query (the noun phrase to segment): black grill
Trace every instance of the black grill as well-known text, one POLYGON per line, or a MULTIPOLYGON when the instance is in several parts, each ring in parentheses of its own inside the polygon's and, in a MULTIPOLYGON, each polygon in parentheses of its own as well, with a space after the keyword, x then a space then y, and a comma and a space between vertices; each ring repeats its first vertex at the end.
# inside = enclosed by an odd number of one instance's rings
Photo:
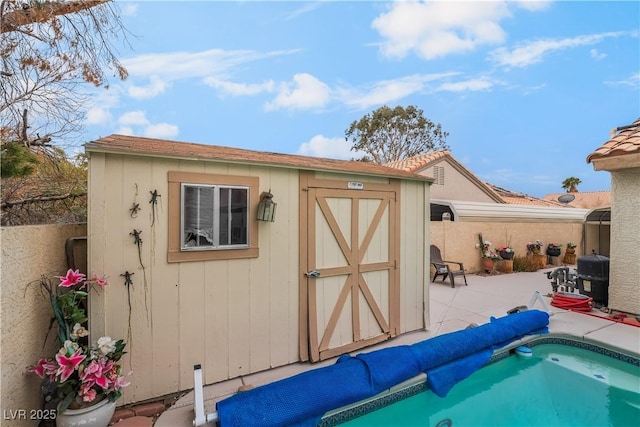
POLYGON ((610 261, 608 257, 593 253, 578 258, 577 263, 577 282, 578 288, 581 294, 592 297, 596 306, 608 306, 609 269, 610 261), (585 282, 589 282, 590 286, 589 290, 585 289, 585 282))

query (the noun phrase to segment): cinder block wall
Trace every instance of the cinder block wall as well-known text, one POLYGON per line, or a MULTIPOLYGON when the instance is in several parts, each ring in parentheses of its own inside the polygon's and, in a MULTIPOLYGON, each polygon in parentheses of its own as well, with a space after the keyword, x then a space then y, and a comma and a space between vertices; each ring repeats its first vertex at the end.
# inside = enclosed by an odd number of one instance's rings
MULTIPOLYGON (((29 410, 41 408, 40 378, 25 371, 27 367, 35 363, 42 357, 54 355, 57 350, 55 334, 51 334, 43 348, 52 313, 48 300, 38 284, 32 284, 43 275, 54 276, 63 274, 67 268, 65 249, 65 243, 68 238, 86 235, 86 224, 53 225, 6 227, 1 227, 0 242, 2 250, 0 303, 1 333, 0 355, 2 375, 0 400, 3 417, 2 426, 38 426, 38 420, 29 420, 29 410), (17 410, 26 410, 26 419, 12 421, 10 414, 17 414, 17 410)), ((84 254, 75 253, 80 265, 86 266, 86 250, 84 254)))

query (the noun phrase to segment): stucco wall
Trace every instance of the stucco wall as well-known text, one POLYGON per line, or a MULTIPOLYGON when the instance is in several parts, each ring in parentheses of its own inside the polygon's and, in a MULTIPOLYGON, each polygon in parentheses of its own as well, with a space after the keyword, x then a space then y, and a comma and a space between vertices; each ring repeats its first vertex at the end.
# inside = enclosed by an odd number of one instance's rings
POLYGON ((434 167, 440 167, 444 169, 444 183, 435 182, 431 185, 430 192, 431 199, 458 200, 495 203, 495 201, 485 193, 481 191, 478 186, 471 181, 469 177, 463 174, 448 162, 443 160, 419 172, 422 176, 435 177, 434 167))
POLYGON ((2 369, 1 400, 3 418, 2 425, 37 426, 37 420, 11 420, 11 411, 25 409, 28 419, 29 409, 41 409, 40 379, 36 375, 26 373, 26 367, 37 362, 42 357, 53 356, 57 350, 55 333, 51 334, 43 348, 52 312, 47 299, 41 292, 38 284, 29 285, 44 275, 51 277, 66 272, 65 242, 67 238, 86 235, 86 224, 74 225, 55 225, 2 227, 1 234, 2 259, 1 264, 1 295, 0 299, 1 317, 1 352, 0 356, 2 369))
POLYGON ((612 190, 611 253, 609 296, 609 306, 614 309, 632 313, 640 313, 640 197, 638 197, 640 186, 640 167, 621 171, 611 171, 612 190))
POLYGON ((475 248, 478 241, 478 233, 482 233, 483 239, 492 243, 492 250, 508 243, 513 247, 517 256, 526 255, 526 243, 540 239, 546 246, 550 242, 562 244, 563 254, 567 242, 577 243, 576 255, 581 256, 583 224, 579 222, 491 222, 471 221, 467 222, 449 221, 432 221, 430 226, 431 242, 440 248, 444 259, 463 262, 466 270, 472 274, 481 270, 481 259, 479 249, 475 248))

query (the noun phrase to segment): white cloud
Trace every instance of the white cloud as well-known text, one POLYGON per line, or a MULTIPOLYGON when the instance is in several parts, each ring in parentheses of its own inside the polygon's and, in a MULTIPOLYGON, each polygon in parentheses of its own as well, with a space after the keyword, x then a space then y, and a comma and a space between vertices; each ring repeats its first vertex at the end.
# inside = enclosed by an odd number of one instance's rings
POLYGON ((372 26, 385 40, 379 45, 384 56, 402 58, 412 51, 422 58, 432 59, 454 53, 462 53, 471 51, 481 45, 502 43, 506 38, 506 34, 499 24, 501 20, 510 16, 506 2, 491 2, 480 1, 476 2, 395 2, 388 12, 379 16, 373 21, 372 26))
POLYGON ((123 17, 124 16, 136 16, 138 11, 138 6, 140 6, 136 3, 125 3, 123 7, 121 9, 123 17))
POLYGON ((351 151, 350 149, 351 145, 344 137, 334 138, 326 137, 322 135, 315 135, 307 142, 301 144, 297 152, 299 154, 309 156, 330 158, 339 159, 351 159, 363 157, 363 153, 351 151))
POLYGON ((605 84, 609 86, 618 86, 629 87, 635 89, 640 89, 640 72, 631 74, 628 78, 620 80, 612 81, 605 81, 605 84))
POLYGON ((440 74, 434 74, 412 75, 390 80, 379 81, 359 89, 347 88, 341 88, 336 91, 341 101, 346 105, 360 109, 368 109, 374 106, 382 105, 397 101, 415 93, 425 90, 427 83, 455 75, 457 73, 442 73, 440 74))
POLYGON ((266 92, 269 93, 275 91, 275 84, 273 80, 268 80, 261 83, 255 84, 236 83, 234 82, 226 81, 211 77, 209 77, 204 80, 205 84, 215 89, 219 89, 222 93, 237 96, 255 95, 266 92))
POLYGON ((539 11, 543 11, 549 9, 553 1, 551 0, 520 0, 512 3, 523 9, 534 12, 539 11))
POLYGON ((109 111, 105 109, 98 107, 94 107, 89 109, 86 115, 85 121, 85 125, 103 125, 108 123, 111 121, 112 117, 109 111))
POLYGON ((499 65, 511 67, 525 67, 532 64, 541 62, 544 56, 559 51, 584 46, 596 44, 607 38, 624 36, 625 32, 609 32, 599 34, 587 35, 570 38, 539 40, 522 43, 510 51, 505 48, 499 48, 493 51, 489 55, 489 59, 499 65))
POLYGON ((117 134, 133 136, 135 134, 132 128, 130 127, 122 126, 124 127, 120 127, 116 132, 117 134))
POLYGON ((295 10, 284 18, 285 21, 293 20, 299 16, 309 13, 317 9, 322 6, 322 2, 310 2, 306 3, 302 3, 301 7, 295 10))
POLYGON ((160 123, 156 124, 147 126, 144 130, 144 136, 156 138, 172 138, 177 136, 179 132, 178 130, 178 126, 166 123, 160 123))
POLYGON ((489 80, 485 78, 480 78, 478 79, 470 79, 465 81, 455 82, 451 83, 451 82, 441 84, 438 88, 439 91, 455 92, 472 91, 478 91, 487 90, 491 89, 495 84, 489 80))
POLYGON ((130 111, 123 114, 118 118, 118 122, 121 126, 117 133, 128 135, 142 135, 147 137, 162 138, 172 138, 178 135, 179 131, 178 126, 167 123, 161 123, 153 124, 146 116, 146 112, 138 110, 136 111, 130 111))
POLYGON ((282 83, 279 89, 279 93, 273 101, 266 104, 264 108, 268 111, 283 109, 311 109, 324 107, 330 100, 331 91, 327 85, 312 75, 305 73, 301 73, 293 76, 293 82, 286 83, 282 83))
POLYGON ((133 85, 128 88, 128 95, 133 98, 138 99, 145 99, 152 98, 164 92, 168 86, 167 83, 156 76, 151 76, 150 79, 149 85, 145 86, 137 86, 133 85))
POLYGON ((607 54, 599 52, 597 49, 591 49, 590 51, 590 55, 592 59, 597 60, 597 61, 602 60, 607 57, 607 54))
POLYGON ((149 121, 146 117, 146 112, 138 110, 136 111, 130 111, 125 113, 118 118, 118 123, 125 126, 141 126, 148 125, 149 121))
POLYGON ((228 51, 220 49, 212 49, 199 52, 173 52, 153 54, 145 54, 122 60, 122 64, 126 67, 132 78, 154 76, 167 82, 184 79, 216 76, 223 79, 227 77, 231 70, 239 65, 273 57, 293 54, 300 50, 295 50, 260 52, 249 50, 235 50, 228 51))

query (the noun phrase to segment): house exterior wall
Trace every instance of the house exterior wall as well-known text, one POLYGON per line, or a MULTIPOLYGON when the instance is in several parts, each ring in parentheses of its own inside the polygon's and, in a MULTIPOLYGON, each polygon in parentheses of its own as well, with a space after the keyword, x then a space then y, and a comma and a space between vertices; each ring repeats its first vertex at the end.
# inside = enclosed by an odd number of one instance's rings
MULTIPOLYGON (((56 276, 63 275, 67 268, 65 253, 65 243, 68 238, 86 235, 86 224, 66 224, 64 225, 49 225, 6 227, 1 227, 2 255, 1 269, 2 273, 2 288, 0 300, 2 331, 0 356, 2 369, 1 394, 1 405, 5 417, 10 415, 10 411, 25 410, 28 418, 29 410, 42 409, 42 397, 40 391, 41 379, 34 374, 26 374, 26 367, 35 364, 41 357, 50 357, 56 353, 58 348, 55 332, 51 333, 44 346, 51 318, 53 314, 48 300, 37 283, 42 275, 53 279, 52 283, 57 284, 56 276)), ((38 426, 38 419, 15 421, 21 426, 38 426)), ((4 417, 4 422, 11 422, 4 417)))
MULTIPOLYGON (((89 265, 91 270, 111 277, 111 288, 90 299, 90 329, 92 336, 106 335, 127 340, 128 353, 123 360, 125 368, 132 371, 131 385, 124 390, 122 403, 134 402, 193 388, 193 365, 202 364, 205 385, 299 361, 299 208, 298 169, 90 152, 89 183, 89 265), (253 221, 249 232, 259 232, 259 255, 253 258, 209 261, 168 262, 168 172, 180 172, 259 177, 259 192, 270 190, 277 204, 276 221, 272 223, 253 221), (142 230, 141 267, 137 248, 130 234, 133 229, 142 230), (160 194, 154 225, 149 193, 154 190, 160 194), (127 289, 121 274, 132 272, 133 285, 127 289), (137 202, 142 210, 133 219, 129 210, 137 202)), ((424 305, 411 299, 424 293, 425 275, 410 264, 402 267, 404 310, 402 330, 409 331, 424 328, 424 305)), ((417 253, 420 259, 426 237, 416 238, 415 227, 427 233, 423 217, 411 210, 400 219, 415 240, 405 245, 405 255, 410 258, 417 253)), ((367 181, 367 177, 318 172, 317 177, 324 179, 367 181)), ((424 206, 426 181, 405 184, 421 197, 413 203, 424 206)), ((373 176, 370 181, 381 181, 373 176)))
POLYGON ((612 194, 611 229, 611 252, 609 298, 609 306, 614 309, 637 314, 640 313, 640 226, 640 199, 638 193, 640 186, 640 168, 631 168, 617 171, 611 171, 612 194))
POLYGON ((487 194, 479 190, 478 186, 473 183, 468 177, 455 168, 448 161, 441 161, 418 172, 420 175, 437 178, 433 167, 438 167, 443 168, 444 176, 444 183, 442 184, 436 180, 431 187, 430 194, 432 199, 462 200, 467 201, 495 203, 495 200, 491 199, 487 194))
MULTIPOLYGON (((540 239, 546 245, 550 242, 562 244, 562 255, 568 241, 577 244, 576 255, 581 257, 583 222, 532 222, 460 221, 432 221, 430 225, 430 232, 431 242, 441 249, 443 259, 463 262, 466 270, 470 273, 475 273, 481 271, 481 258, 479 250, 476 246, 478 242, 478 234, 482 233, 484 240, 492 243, 492 250, 509 242, 517 257, 526 255, 526 243, 540 239)), ((541 274, 541 280, 546 280, 541 274)))

